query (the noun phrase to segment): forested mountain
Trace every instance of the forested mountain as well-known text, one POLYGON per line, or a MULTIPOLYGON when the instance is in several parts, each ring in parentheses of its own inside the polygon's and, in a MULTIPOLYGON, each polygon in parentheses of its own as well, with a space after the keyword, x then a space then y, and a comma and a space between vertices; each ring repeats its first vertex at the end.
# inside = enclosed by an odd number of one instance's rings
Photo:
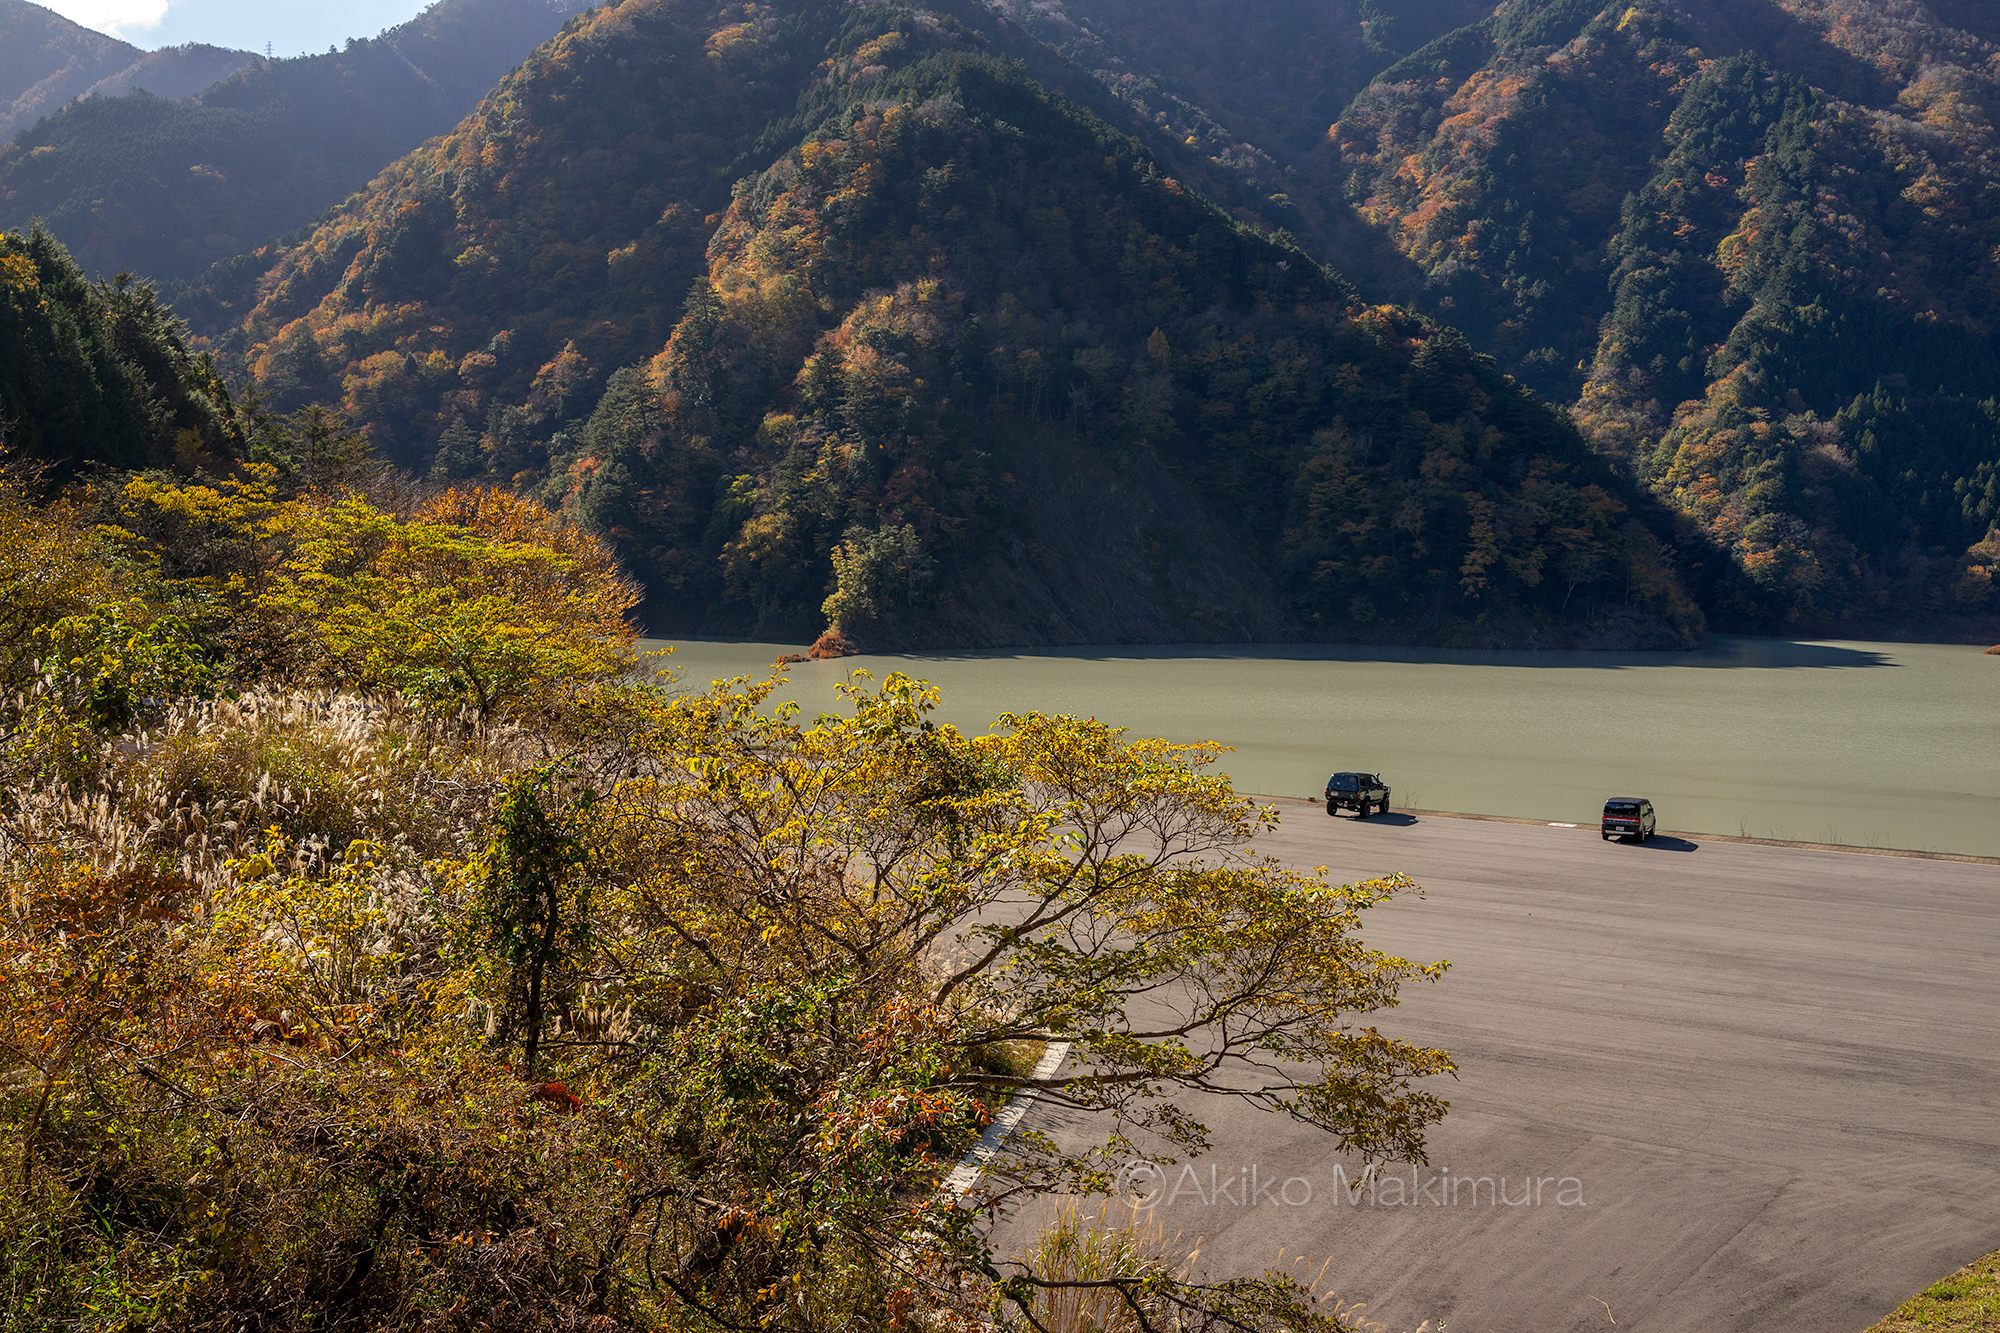
POLYGON ((1753 4, 1514 0, 1489 19, 1446 35, 1388 70, 1347 110, 1308 169, 1324 196, 1350 199, 1415 268, 1409 295, 1551 398, 1572 403, 1584 431, 1732 557, 1744 576, 1710 609, 1729 625, 1948 630, 1954 617, 1996 613, 1991 534, 2000 512, 2000 365, 1991 322, 2000 302, 2000 159, 1992 122, 2000 103, 2000 27, 1988 5, 1924 6, 1867 0, 1768 0, 1753 4))
POLYGON ((1342 281, 1194 199, 1131 143, 992 62, 952 52, 915 60, 741 191, 710 245, 711 269, 669 345, 641 375, 623 371, 569 453, 552 461, 582 515, 601 526, 625 514, 633 560, 658 560, 655 578, 724 626, 754 609, 756 631, 800 624, 820 604, 826 558, 838 577, 826 614, 869 635, 900 621, 926 639, 928 615, 975 643, 1085 638, 1106 623, 1158 636, 1238 639, 1306 635, 1628 636, 1645 626, 1665 640, 1692 632, 1697 621, 1620 480, 1555 417, 1496 374, 1456 333, 1356 302, 1342 281), (714 476, 709 512, 647 503, 648 495, 699 494, 714 476))
POLYGON ((416 18, 373 39, 356 39, 342 51, 295 59, 254 61, 193 97, 177 100, 141 92, 85 99, 30 127, 0 151, 0 225, 18 227, 39 216, 90 272, 134 271, 162 280, 190 277, 309 222, 412 148, 455 124, 500 78, 583 4, 576 0, 441 0, 416 18))
POLYGON ((171 47, 148 53, 119 40, 82 27, 41 6, 21 0, 0 0, 0 142, 78 97, 122 95, 137 87, 162 97, 182 97, 200 90, 256 59, 251 53, 199 44, 171 47))
POLYGON ((1256 0, 1223 10, 1202 0, 989 0, 1084 67, 1127 103, 1170 168, 1256 226, 1283 230, 1377 298, 1409 302, 1467 335, 1548 398, 1573 407, 1591 438, 1688 518, 1687 542, 1733 551, 1738 575, 1712 608, 1730 625, 1991 635, 2000 612, 1986 576, 1992 465, 2000 451, 1985 402, 1997 393, 1981 316, 1995 292, 1991 126, 2000 8, 1974 0, 1728 0, 1606 4, 1593 0, 1512 0, 1499 6, 1256 0), (1818 240, 1796 239, 1812 270, 1738 266, 1743 240, 1772 237, 1755 223, 1773 201, 1737 197, 1752 162, 1776 160, 1761 135, 1773 110, 1717 96, 1744 55, 1802 95, 1790 137, 1810 158, 1818 240), (1740 409, 1776 415, 1788 444, 1749 441, 1710 401, 1740 364, 1753 337, 1813 372, 1740 409), (1626 197, 1679 190, 1694 157, 1713 217, 1675 216, 1668 239, 1635 243, 1623 213, 1626 197), (1633 359, 1628 336, 1647 304, 1696 318, 1670 357, 1657 346, 1633 359), (1682 407, 1712 424, 1663 442, 1682 407), (1672 290, 1649 288, 1661 256, 1675 266, 1672 290), (1768 318, 1779 308, 1812 311, 1804 327, 1768 318), (1752 132, 1711 131, 1742 115, 1752 132), (1726 148, 1730 170, 1704 158, 1726 148))
POLYGON ((335 395, 389 458, 446 476, 493 476, 533 486, 611 537, 650 590, 652 623, 676 631, 811 633, 831 618, 866 640, 975 643, 1428 635, 1471 641, 1684 642, 1700 623, 1635 487, 1446 328, 1365 304, 1309 257, 1227 217, 1172 178, 1143 146, 988 53, 1012 31, 975 5, 954 14, 812 3, 746 11, 693 0, 630 0, 576 19, 451 135, 407 159, 303 239, 209 285, 258 297, 219 346, 284 408, 335 395))
POLYGON ((946 0, 924 12, 801 1, 749 9, 672 0, 607 7, 575 21, 451 134, 404 160, 306 234, 219 267, 177 301, 238 373, 253 374, 281 410, 337 400, 389 458, 443 475, 514 479, 584 513, 647 578, 662 627, 801 632, 850 569, 858 606, 874 606, 877 640, 1466 635, 1528 642, 1536 621, 1660 588, 1639 614, 1691 626, 1682 587, 1731 628, 1982 634, 1993 617, 2000 383, 1988 328, 2000 241, 1989 109, 1998 63, 1978 11, 1964 30, 1867 0, 1678 6, 1515 0, 1483 16, 1452 6, 1254 4, 1227 36, 1201 41, 1206 7, 1077 0, 1026 8, 946 0), (922 187, 872 215, 908 252, 887 264, 852 237, 799 267, 775 258, 797 228, 834 235, 819 201, 877 188, 830 177, 782 227, 759 210, 775 179, 827 144, 854 160, 880 150, 868 116, 941 99, 963 106, 960 148, 918 134, 911 166, 986 190, 949 228, 922 187), (1499 421, 1488 518, 1459 490, 1452 537, 1438 543, 1439 464, 1412 441, 1440 422, 1475 442, 1486 430, 1412 368, 1421 348, 1462 367, 1489 401, 1527 404, 1475 351, 1569 411, 1596 453, 1499 421), (894 335, 897 431, 931 452, 886 455, 836 501, 816 451, 881 435, 813 387, 885 298, 894 335), (965 101, 966 59, 1020 59, 978 87, 1051 106, 1048 133, 1109 135, 1143 172, 1108 187, 1071 152, 1022 140, 1036 179, 985 146, 1016 114, 965 101), (1038 220, 1052 206, 1072 230, 1103 214, 1136 218, 1133 256, 1219 246, 1240 254, 1193 286, 1161 259, 1167 305, 1108 280, 1125 256, 1038 220), (1539 449, 1618 508, 1611 527, 1548 519, 1526 502, 1539 449), (691 328, 726 330, 728 410, 681 386, 661 347, 693 348, 691 328), (1363 293, 1281 301, 1256 286, 1333 254, 1363 293), (746 271, 815 302, 766 327, 733 305, 746 271), (1345 396, 1363 364, 1403 386, 1380 420, 1345 396), (1176 230, 1138 205, 1157 176, 1205 220, 1176 230), (1320 462, 1338 481, 1305 480, 1331 438, 1352 438, 1362 471, 1320 462), (1422 315, 1359 316, 1384 294, 1411 302, 1422 315), (1374 337, 1386 361, 1325 331, 1374 337), (1329 132, 1307 129, 1337 99, 1345 108, 1329 132), (942 292, 905 307, 904 285, 942 292))

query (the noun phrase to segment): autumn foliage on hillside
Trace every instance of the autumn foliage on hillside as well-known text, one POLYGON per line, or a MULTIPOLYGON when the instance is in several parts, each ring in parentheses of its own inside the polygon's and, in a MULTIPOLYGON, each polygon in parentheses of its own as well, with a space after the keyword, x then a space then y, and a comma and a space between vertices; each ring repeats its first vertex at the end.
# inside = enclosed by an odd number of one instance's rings
POLYGON ((1506 383, 1456 335, 1390 310, 1367 310, 1303 255, 1262 240, 1160 175, 1136 146, 979 58, 936 56, 886 84, 902 98, 792 152, 743 191, 711 243, 711 275, 646 381, 663 398, 650 433, 604 425, 573 464, 577 505, 593 518, 646 510, 603 498, 612 485, 636 498, 648 463, 681 470, 691 481, 655 492, 702 494, 709 476, 717 504, 681 513, 679 529, 633 529, 632 559, 660 550, 699 575, 698 542, 721 543, 721 565, 691 587, 708 615, 748 602, 762 623, 796 624, 808 617, 832 562, 843 575, 907 528, 913 540, 880 618, 921 620, 927 591, 906 577, 932 559, 946 581, 1007 523, 995 475, 1040 435, 1077 439, 1112 457, 1147 455, 1179 470, 1279 576, 1304 633, 1355 633, 1360 625, 1468 622, 1495 607, 1544 614, 1628 606, 1689 632, 1698 619, 1625 485, 1561 422, 1506 383))
MULTIPOLYGON (((414 157, 281 257, 246 322, 220 344, 282 407, 331 391, 386 456, 434 474, 530 485, 610 540, 648 590, 647 617, 656 628, 815 635, 831 621, 887 641, 974 640, 984 563, 1025 540, 1019 477, 1052 449, 1082 449, 1090 465, 1176 478, 1270 583, 1268 619, 1298 635, 1453 635, 1465 641, 1685 642, 1701 623, 1675 571, 1662 518, 1561 424, 1439 326, 1354 305, 1346 287, 1303 254, 1219 211, 1163 172, 1146 149, 1039 86, 948 17, 877 10, 711 13, 697 4, 637 0, 578 19, 456 133, 414 157)), ((1229 633, 1199 628, 1189 599, 1178 633, 1229 633)))
POLYGON ((1424 274, 1423 306, 1459 324, 1533 386, 1574 408, 1583 431, 1685 517, 1684 548, 1706 545, 1729 556, 1734 573, 1705 592, 1712 614, 1743 627, 1926 624, 1939 631, 2000 612, 1989 594, 2000 460, 1999 370, 1989 320, 2000 294, 2000 162, 1991 128, 2000 68, 1994 37, 1871 0, 1791 0, 1768 6, 1514 3, 1490 20, 1385 73, 1333 128, 1320 167, 1424 274))
POLYGON ((771 121, 794 109, 800 74, 838 25, 812 5, 785 17, 694 0, 632 0, 581 15, 507 78, 452 132, 402 160, 295 244, 261 253, 239 278, 218 274, 205 324, 226 364, 254 376, 284 411, 312 402, 338 403, 386 458, 425 469, 442 449, 447 473, 512 476, 539 466, 551 431, 589 412, 611 370, 655 352, 673 327, 688 283, 700 271, 712 215, 727 207, 734 165, 771 121))

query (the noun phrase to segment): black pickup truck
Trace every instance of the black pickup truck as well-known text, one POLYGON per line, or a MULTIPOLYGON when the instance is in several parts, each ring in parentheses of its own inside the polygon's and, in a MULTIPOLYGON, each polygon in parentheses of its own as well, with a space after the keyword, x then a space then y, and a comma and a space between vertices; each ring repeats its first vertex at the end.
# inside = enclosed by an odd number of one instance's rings
POLYGON ((1366 773, 1340 772, 1331 775, 1326 783, 1325 794, 1327 812, 1330 816, 1343 808, 1355 810, 1358 818, 1366 818, 1372 810, 1385 813, 1389 808, 1390 788, 1375 775, 1366 773))

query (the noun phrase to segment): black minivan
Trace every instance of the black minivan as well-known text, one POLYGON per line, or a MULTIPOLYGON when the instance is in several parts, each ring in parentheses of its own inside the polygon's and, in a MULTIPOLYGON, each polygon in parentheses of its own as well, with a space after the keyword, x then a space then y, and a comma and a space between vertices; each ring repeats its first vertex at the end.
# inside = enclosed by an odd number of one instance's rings
POLYGON ((1614 797, 1605 801, 1601 822, 1601 837, 1606 840, 1616 836, 1631 838, 1642 843, 1655 834, 1657 821, 1654 808, 1648 798, 1614 797))

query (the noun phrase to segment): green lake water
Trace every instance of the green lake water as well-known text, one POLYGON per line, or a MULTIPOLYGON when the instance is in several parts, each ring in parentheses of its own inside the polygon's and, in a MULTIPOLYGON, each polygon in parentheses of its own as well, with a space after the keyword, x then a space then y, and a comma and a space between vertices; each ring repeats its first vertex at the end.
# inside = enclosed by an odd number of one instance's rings
MULTIPOLYGON (((792 665, 782 697, 796 698, 808 714, 839 708, 835 687, 854 669, 925 677, 942 690, 941 720, 984 732, 1002 711, 1091 715, 1141 734, 1231 745, 1222 765, 1245 793, 1314 797, 1329 770, 1378 771, 1392 786, 1396 806, 1593 823, 1606 795, 1650 796, 1663 829, 2000 856, 2000 658, 1964 646, 1720 638, 1698 653, 1521 652, 1339 647, 1115 647, 878 655, 792 665)), ((776 657, 800 645, 678 640, 668 664, 687 686, 739 674, 768 675, 776 657)))

